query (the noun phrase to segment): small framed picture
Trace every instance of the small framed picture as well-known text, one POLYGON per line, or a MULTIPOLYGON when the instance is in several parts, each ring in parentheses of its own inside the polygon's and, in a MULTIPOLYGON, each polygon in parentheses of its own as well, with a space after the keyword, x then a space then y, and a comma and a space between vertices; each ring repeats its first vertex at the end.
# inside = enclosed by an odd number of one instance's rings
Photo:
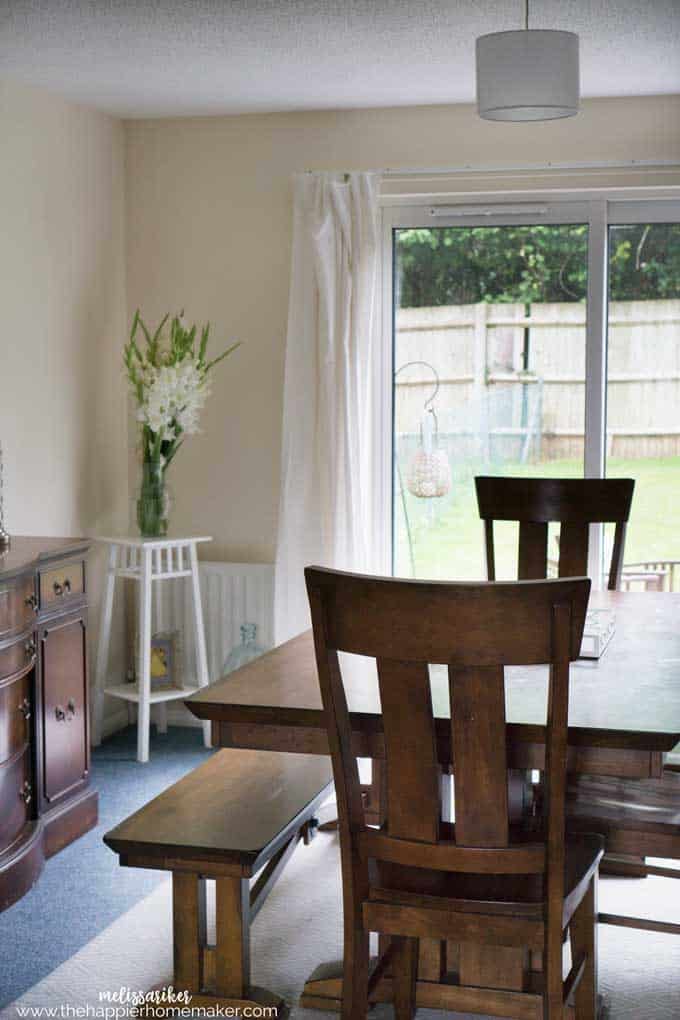
POLYGON ((159 632, 152 635, 150 654, 150 682, 151 690, 163 690, 175 688, 181 688, 181 661, 179 645, 179 632, 174 631, 170 632, 159 632))

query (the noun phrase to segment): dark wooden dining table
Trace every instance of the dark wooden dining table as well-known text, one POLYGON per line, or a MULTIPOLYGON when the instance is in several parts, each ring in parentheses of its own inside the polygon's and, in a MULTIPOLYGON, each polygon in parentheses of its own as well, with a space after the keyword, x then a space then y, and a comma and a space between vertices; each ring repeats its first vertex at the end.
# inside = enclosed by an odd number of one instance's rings
MULTIPOLYGON (((613 610, 616 631, 600 659, 576 661, 570 670, 569 769, 574 773, 644 779, 661 776, 665 756, 680 742, 680 593, 592 592, 589 608, 613 610)), ((186 704, 197 718, 212 721, 213 743, 220 746, 316 754, 329 754, 311 632, 305 632, 188 699, 186 704)), ((506 707, 509 766, 522 778, 529 769, 543 769, 548 667, 507 667, 506 672, 506 707)), ((382 763, 384 752, 377 679, 373 662, 348 656, 344 669, 356 755, 373 761, 372 779, 364 791, 367 822, 380 822, 382 763)), ((451 752, 447 669, 431 666, 431 682, 439 756, 444 775, 456 769, 451 752)), ((339 968, 322 968, 306 983, 302 1004, 336 1009, 341 988, 339 968)), ((419 1006, 437 1005, 441 1000, 436 946, 424 946, 419 976, 419 1006), (420 994, 420 987, 427 988, 428 970, 432 978, 433 995, 420 994)), ((509 986, 503 971, 515 964, 496 951, 494 959, 480 962, 480 983, 506 990, 509 986)), ((460 988, 460 994, 448 993, 448 1009, 474 1010, 474 990, 460 988)), ((519 787, 519 811, 527 783, 519 787)), ((507 991, 499 994, 499 1004, 506 1003, 507 991)))

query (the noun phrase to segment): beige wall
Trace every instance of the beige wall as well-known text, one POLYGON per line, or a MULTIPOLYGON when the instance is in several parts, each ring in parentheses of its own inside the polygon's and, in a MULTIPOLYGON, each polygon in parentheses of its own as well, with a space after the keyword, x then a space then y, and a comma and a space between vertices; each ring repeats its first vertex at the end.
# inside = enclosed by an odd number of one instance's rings
MULTIPOLYGON (((90 535, 125 526, 128 506, 126 405, 120 365, 120 347, 126 330, 124 250, 124 142, 121 122, 71 105, 40 91, 4 82, 0 84, 0 202, 0 440, 4 447, 6 519, 11 533, 42 535, 90 535)), ((94 554, 91 569, 94 638, 102 558, 94 554)))
POLYGON ((128 507, 123 468, 125 461, 125 416, 119 350, 125 331, 124 256, 124 150, 122 125, 113 119, 69 105, 42 92, 4 83, 0 85, 0 132, 3 154, 0 164, 1 223, 0 238, 1 337, 0 384, 0 437, 5 448, 6 510, 11 531, 30 534, 76 534, 114 527, 128 507))
POLYGON ((268 561, 274 558, 279 480, 279 456, 291 230, 291 174, 301 169, 416 167, 644 159, 680 159, 680 97, 587 101, 577 119, 544 123, 503 125, 480 121, 472 107, 439 107, 127 122, 127 233, 128 317, 138 305, 152 321, 167 310, 184 306, 189 317, 213 321, 215 339, 243 338, 246 345, 218 370, 201 437, 193 438, 172 467, 176 501, 175 526, 212 534, 216 541, 206 555, 216 558, 268 561))

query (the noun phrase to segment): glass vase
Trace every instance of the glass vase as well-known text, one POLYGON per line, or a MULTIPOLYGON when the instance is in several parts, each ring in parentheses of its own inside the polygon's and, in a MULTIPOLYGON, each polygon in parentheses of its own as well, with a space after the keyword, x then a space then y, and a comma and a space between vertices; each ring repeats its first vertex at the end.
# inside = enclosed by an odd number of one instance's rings
POLYGON ((265 649, 257 643, 257 625, 253 623, 246 623, 240 627, 241 643, 235 646, 225 661, 223 667, 222 676, 233 672, 264 653, 265 649))
POLYGON ((165 474, 160 460, 156 461, 144 461, 142 465, 141 476, 136 506, 136 518, 141 536, 147 538, 162 538, 167 536, 171 504, 170 495, 165 482, 165 474))

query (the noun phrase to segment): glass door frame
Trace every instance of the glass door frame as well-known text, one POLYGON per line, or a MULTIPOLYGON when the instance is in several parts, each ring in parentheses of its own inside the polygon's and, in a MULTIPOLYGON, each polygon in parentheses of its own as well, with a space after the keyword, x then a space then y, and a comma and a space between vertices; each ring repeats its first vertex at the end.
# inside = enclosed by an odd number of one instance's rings
MULTIPOLYGON (((587 287, 586 304, 584 451, 584 478, 605 478, 606 462, 608 281, 608 235, 610 226, 629 223, 680 222, 680 187, 657 190, 654 196, 632 197, 634 190, 572 193, 557 198, 554 193, 471 195, 422 196, 402 204, 392 199, 385 201, 382 211, 382 340, 378 368, 385 383, 376 409, 375 434, 380 507, 389 526, 384 529, 384 544, 381 553, 386 573, 392 573, 394 560, 394 410, 395 268, 394 235, 398 229, 458 226, 504 226, 583 223, 588 225, 587 287)), ((589 573, 596 587, 602 575, 603 536, 601 525, 592 528, 589 553, 589 573)))

